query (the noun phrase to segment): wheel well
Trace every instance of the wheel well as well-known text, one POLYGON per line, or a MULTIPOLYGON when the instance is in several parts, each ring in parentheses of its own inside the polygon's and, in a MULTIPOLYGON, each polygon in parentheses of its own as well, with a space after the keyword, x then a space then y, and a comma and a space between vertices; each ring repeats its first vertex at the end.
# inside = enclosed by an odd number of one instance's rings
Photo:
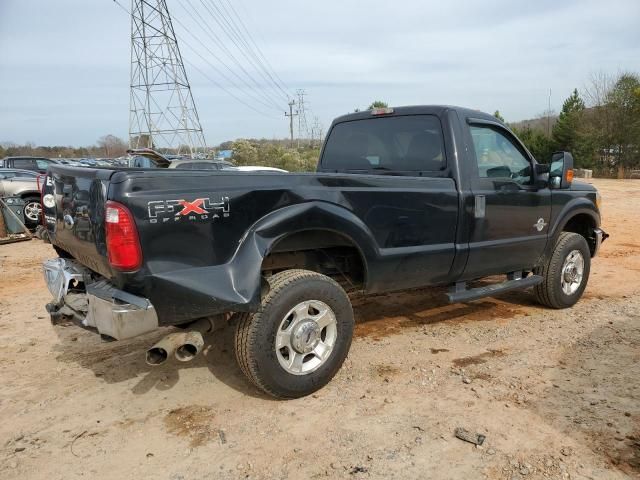
POLYGON ((38 192, 24 192, 19 195, 21 199, 34 198, 36 198, 40 199, 40 193, 38 192))
POLYGON ((596 244, 594 233, 594 229, 596 228, 596 224, 593 218, 587 214, 579 214, 569 219, 569 221, 564 225, 563 231, 577 233, 584 237, 588 244, 592 257, 595 252, 596 244))
POLYGON ((276 242, 262 262, 261 271, 264 276, 269 276, 280 271, 295 268, 299 268, 314 271, 332 277, 347 290, 358 290, 363 288, 366 280, 366 265, 362 253, 352 240, 341 234, 326 230, 308 230, 287 235, 276 242))

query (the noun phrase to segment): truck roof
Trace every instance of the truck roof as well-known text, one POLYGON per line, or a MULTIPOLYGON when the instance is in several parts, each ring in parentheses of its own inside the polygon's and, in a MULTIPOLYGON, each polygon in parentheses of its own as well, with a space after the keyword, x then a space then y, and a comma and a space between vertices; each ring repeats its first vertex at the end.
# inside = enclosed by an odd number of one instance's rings
MULTIPOLYGON (((453 110, 461 114, 461 117, 471 116, 482 119, 499 122, 495 117, 481 111, 462 107, 447 105, 416 105, 412 106, 389 107, 394 112, 382 116, 411 115, 428 114, 441 116, 446 111, 453 110)), ((338 123, 348 121, 364 119, 372 117, 372 110, 365 110, 358 112, 350 113, 336 118, 333 123, 338 123)))

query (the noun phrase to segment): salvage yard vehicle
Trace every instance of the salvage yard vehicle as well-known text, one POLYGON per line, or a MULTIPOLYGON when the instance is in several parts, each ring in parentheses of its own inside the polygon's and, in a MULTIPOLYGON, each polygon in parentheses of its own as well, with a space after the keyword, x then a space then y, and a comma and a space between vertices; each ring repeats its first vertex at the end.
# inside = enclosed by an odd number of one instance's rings
POLYGON ((9 168, 33 171, 39 173, 46 173, 48 166, 58 164, 60 163, 55 160, 41 157, 19 156, 12 157, 6 157, 0 160, 0 168, 9 168))
POLYGON ((37 182, 38 173, 33 171, 7 168, 0 168, 0 198, 11 197, 19 197, 23 201, 23 214, 26 226, 31 228, 36 226, 40 222, 41 208, 41 203, 40 193, 37 182))
POLYGON ((191 360, 203 347, 203 334, 229 318, 235 329, 235 355, 244 374, 261 390, 280 399, 306 396, 328 383, 345 361, 353 337, 354 317, 347 290, 372 294, 429 286, 448 286, 449 302, 466 302, 512 290, 532 287, 538 302, 552 308, 569 308, 579 300, 587 284, 591 261, 608 235, 600 228, 600 196, 593 186, 573 181, 573 159, 568 152, 555 153, 550 165, 538 163, 519 139, 495 117, 477 111, 450 106, 416 106, 378 109, 346 115, 332 122, 315 173, 214 172, 158 169, 114 169, 50 167, 43 191, 45 222, 58 257, 44 263, 45 277, 54 298, 47 306, 54 323, 68 319, 118 341, 174 324, 183 328, 147 351, 147 361, 154 365, 174 356, 179 360, 191 360))

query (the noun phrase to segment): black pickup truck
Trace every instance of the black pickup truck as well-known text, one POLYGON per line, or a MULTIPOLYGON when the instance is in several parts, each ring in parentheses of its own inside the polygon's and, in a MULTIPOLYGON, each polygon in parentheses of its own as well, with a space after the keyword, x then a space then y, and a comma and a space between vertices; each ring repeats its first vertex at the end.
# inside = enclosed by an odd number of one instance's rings
POLYGON ((447 286, 450 302, 464 302, 514 289, 532 288, 537 301, 554 309, 575 305, 587 285, 591 260, 607 235, 600 229, 599 194, 591 185, 573 182, 572 155, 558 151, 548 164, 539 164, 515 135, 494 117, 477 111, 450 106, 416 106, 360 112, 340 117, 331 124, 315 173, 220 172, 187 170, 50 167, 43 192, 46 228, 59 257, 44 263, 45 277, 54 298, 47 306, 54 323, 71 320, 112 339, 124 339, 170 325, 181 327, 146 352, 149 364, 159 364, 171 356, 187 362, 203 348, 203 334, 227 322, 235 326, 235 351, 241 369, 256 386, 272 395, 286 399, 307 395, 329 382, 344 361, 351 344, 354 320, 348 292, 378 293, 428 286, 447 286))

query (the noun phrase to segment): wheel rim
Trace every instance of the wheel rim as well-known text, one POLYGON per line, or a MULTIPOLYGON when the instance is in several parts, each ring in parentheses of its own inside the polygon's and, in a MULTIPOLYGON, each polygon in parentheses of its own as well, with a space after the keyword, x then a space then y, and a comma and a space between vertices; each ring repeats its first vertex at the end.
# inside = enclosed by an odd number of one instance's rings
POLYGON ((335 314, 331 308, 323 302, 316 300, 308 300, 298 304, 290 310, 279 325, 275 340, 275 349, 278 360, 282 368, 289 373, 296 375, 306 375, 321 367, 331 355, 337 339, 337 322, 335 314))
POLYGON ((32 201, 27 203, 24 207, 24 211, 25 217, 29 220, 34 222, 39 221, 41 212, 41 207, 40 202, 32 201))
POLYGON ((567 255, 562 268, 562 273, 561 284, 563 292, 567 295, 573 295, 578 289, 582 282, 584 274, 584 267, 585 263, 584 258, 581 252, 577 250, 573 250, 567 255))

